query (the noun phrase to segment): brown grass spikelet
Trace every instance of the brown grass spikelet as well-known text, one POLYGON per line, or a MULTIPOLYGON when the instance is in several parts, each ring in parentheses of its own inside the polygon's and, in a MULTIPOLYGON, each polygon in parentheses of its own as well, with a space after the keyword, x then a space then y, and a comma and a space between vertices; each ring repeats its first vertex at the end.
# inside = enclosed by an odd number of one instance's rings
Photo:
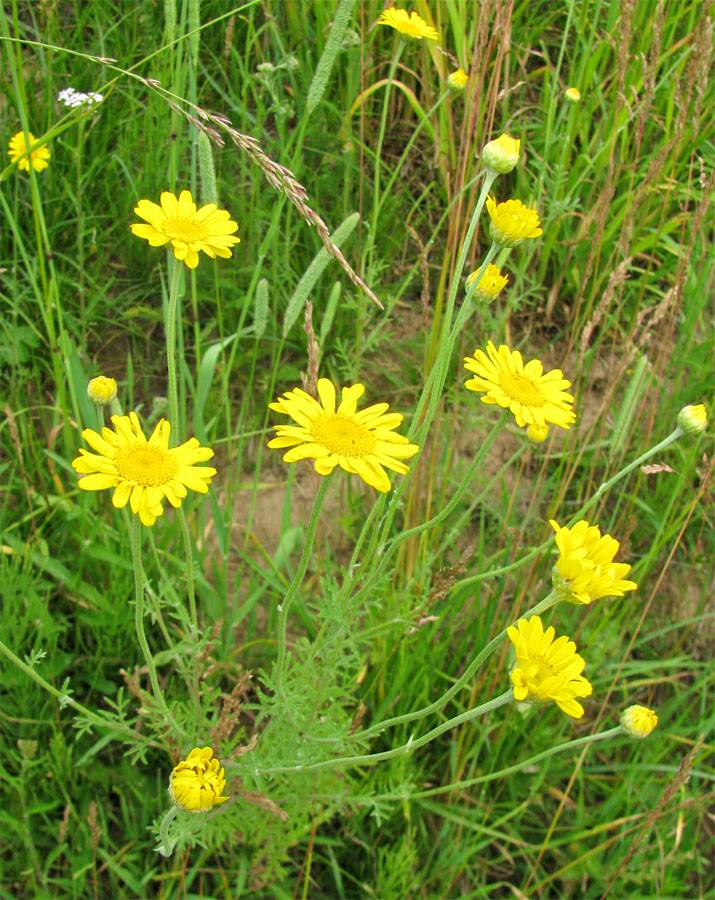
POLYGON ((213 746, 217 747, 230 736, 235 727, 242 709, 242 705, 248 694, 253 673, 249 670, 240 674, 229 696, 224 696, 221 713, 218 721, 211 733, 211 741, 213 746))
POLYGON ((305 316, 303 328, 307 336, 308 342, 307 346, 308 356, 308 361, 307 374, 301 373, 301 380, 305 391, 313 397, 317 398, 317 389, 318 371, 320 351, 315 334, 312 317, 313 309, 312 303, 308 300, 306 304, 305 316))

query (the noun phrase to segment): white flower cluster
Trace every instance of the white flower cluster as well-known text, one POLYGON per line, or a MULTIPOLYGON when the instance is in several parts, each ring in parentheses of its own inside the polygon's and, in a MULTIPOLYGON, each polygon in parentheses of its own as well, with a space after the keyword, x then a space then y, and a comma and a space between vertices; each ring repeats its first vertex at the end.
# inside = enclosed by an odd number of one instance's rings
POLYGON ((87 93, 77 92, 71 87, 61 90, 58 95, 57 100, 66 106, 76 108, 86 103, 90 105, 101 102, 104 98, 101 94, 93 92, 87 93))

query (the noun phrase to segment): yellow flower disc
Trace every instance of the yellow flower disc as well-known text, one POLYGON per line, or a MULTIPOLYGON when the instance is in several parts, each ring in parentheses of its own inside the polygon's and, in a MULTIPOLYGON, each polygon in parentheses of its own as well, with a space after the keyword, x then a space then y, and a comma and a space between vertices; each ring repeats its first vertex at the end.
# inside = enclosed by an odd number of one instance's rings
POLYGON ((44 144, 32 150, 30 154, 26 155, 29 148, 35 144, 36 139, 32 133, 28 131, 26 140, 24 132, 20 131, 11 137, 8 146, 8 154, 13 163, 18 160, 18 168, 23 171, 29 171, 30 161, 35 172, 39 172, 48 167, 51 154, 49 148, 44 144))

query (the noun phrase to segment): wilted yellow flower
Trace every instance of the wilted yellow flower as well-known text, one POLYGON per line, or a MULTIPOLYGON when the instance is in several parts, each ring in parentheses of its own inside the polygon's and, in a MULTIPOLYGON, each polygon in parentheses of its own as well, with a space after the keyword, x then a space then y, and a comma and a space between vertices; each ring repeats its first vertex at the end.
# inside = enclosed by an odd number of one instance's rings
POLYGON ((569 430, 576 418, 572 406, 575 398, 565 390, 572 384, 565 379, 560 368, 544 373, 542 361, 535 359, 524 364, 520 351, 513 351, 506 345, 501 345, 498 350, 490 340, 487 346, 487 353, 479 349, 475 350, 475 355, 464 359, 466 369, 476 375, 465 383, 466 389, 487 394, 480 399, 487 404, 496 404, 511 411, 520 427, 533 424, 543 426, 550 423, 569 430))
POLYGON ((677 423, 684 433, 691 435, 696 435, 702 433, 706 428, 708 416, 706 408, 704 404, 698 404, 696 405, 689 405, 681 409, 677 417, 677 423))
POLYGON ((576 103, 582 98, 578 89, 574 87, 570 87, 565 91, 564 96, 567 101, 571 103, 576 103))
POLYGON ((581 520, 570 528, 560 526, 553 518, 550 522, 556 533, 556 541, 560 555, 552 574, 554 587, 563 599, 576 605, 586 605, 597 599, 613 596, 623 596, 626 591, 636 590, 637 584, 624 578, 632 568, 629 564, 612 562, 619 549, 619 542, 607 534, 601 535, 599 527, 590 525, 586 520, 581 520))
POLYGON ((625 732, 630 736, 637 739, 642 739, 646 737, 654 730, 658 723, 658 718, 655 712, 648 708, 636 704, 625 709, 620 718, 620 723, 625 732))
POLYGON ((36 143, 36 139, 31 132, 27 131, 27 142, 24 131, 20 131, 11 137, 8 147, 8 154, 13 163, 18 160, 18 168, 23 171, 29 171, 30 161, 35 172, 39 172, 48 167, 51 154, 46 144, 42 144, 31 151, 29 155, 25 155, 30 147, 36 143))
POLYGON ((214 468, 194 465, 214 457, 213 449, 199 446, 199 442, 195 437, 177 447, 169 448, 170 424, 163 419, 159 421, 149 439, 144 435, 136 413, 132 412, 127 416, 112 415, 111 419, 116 431, 103 427, 101 435, 90 429, 82 431, 82 437, 98 454, 93 454, 83 449, 72 463, 73 469, 82 475, 78 482, 80 489, 93 491, 114 488, 112 503, 117 508, 124 508, 129 501, 132 513, 139 515, 142 524, 151 527, 163 512, 163 498, 177 509, 187 495, 187 488, 200 493, 207 493, 212 477, 217 474, 214 468))
POLYGON ((538 701, 553 700, 565 714, 575 718, 581 718, 585 711, 576 698, 583 698, 592 695, 592 684, 581 674, 585 667, 585 661, 576 651, 576 645, 565 636, 561 636, 555 640, 555 631, 552 625, 544 632, 540 616, 533 616, 529 619, 519 619, 516 627, 508 626, 507 633, 516 651, 517 663, 511 674, 515 700, 522 701, 530 697, 538 701))
POLYGON ((407 37, 418 39, 426 38, 432 40, 439 40, 439 35, 435 28, 429 25, 414 11, 410 13, 403 9, 390 8, 383 11, 377 22, 378 25, 389 25, 407 37))
POLYGON ((117 386, 116 381, 112 378, 102 376, 98 376, 90 380, 87 389, 87 394, 90 400, 96 404, 104 406, 109 404, 117 397, 117 386))
MULTIPOLYGON (((477 286, 474 296, 487 302, 491 302, 501 292, 508 282, 508 275, 502 276, 500 268, 493 264, 489 264, 486 270, 482 275, 477 286)), ((469 275, 466 280, 467 287, 475 281, 478 270, 469 275)))
POLYGON ((512 199, 502 203, 497 204, 495 198, 490 196, 485 203, 491 220, 490 233, 491 240, 502 246, 511 248, 517 246, 525 239, 538 237, 543 233, 540 225, 540 221, 536 210, 526 207, 521 201, 512 199))
POLYGON ((457 70, 449 74, 447 78, 447 85, 454 90, 459 91, 464 89, 468 81, 468 76, 465 71, 459 67, 457 70))
POLYGON ((224 771, 217 759, 213 758, 213 749, 209 747, 192 749, 186 760, 180 761, 171 773, 169 792, 172 800, 177 806, 186 811, 200 813, 208 812, 211 808, 227 801, 230 798, 221 795, 226 783, 224 771))
POLYGON ((534 443, 541 443, 545 441, 549 433, 549 425, 546 424, 542 426, 533 423, 528 426, 527 436, 530 441, 534 443))
POLYGON ((318 379, 317 387, 320 403, 299 387, 286 393, 274 403, 269 404, 270 409, 290 416, 298 425, 274 425, 276 436, 268 444, 269 448, 291 448, 283 457, 283 461, 290 463, 303 459, 314 459, 315 470, 321 475, 329 475, 336 466, 357 475, 378 491, 388 492, 392 486, 383 466, 400 474, 406 474, 410 469, 402 460, 411 458, 420 448, 393 430, 402 423, 403 415, 396 413, 387 413, 388 403, 379 403, 357 412, 357 402, 364 392, 364 385, 358 384, 343 388, 341 402, 336 410, 336 389, 330 380, 318 379))
POLYGON ((514 139, 503 133, 498 139, 488 142, 484 147, 482 153, 482 159, 487 169, 498 174, 505 174, 513 170, 519 160, 520 146, 520 140, 514 139))
POLYGON ((199 259, 198 252, 202 251, 212 258, 228 258, 232 256, 231 248, 241 240, 234 234, 239 225, 231 219, 228 211, 219 209, 212 202, 197 209, 189 190, 183 190, 178 197, 168 191, 162 192, 159 205, 145 199, 140 200, 133 212, 150 224, 134 223, 129 227, 134 235, 147 240, 151 246, 156 247, 171 243, 175 258, 183 262, 191 269, 196 268, 199 259))

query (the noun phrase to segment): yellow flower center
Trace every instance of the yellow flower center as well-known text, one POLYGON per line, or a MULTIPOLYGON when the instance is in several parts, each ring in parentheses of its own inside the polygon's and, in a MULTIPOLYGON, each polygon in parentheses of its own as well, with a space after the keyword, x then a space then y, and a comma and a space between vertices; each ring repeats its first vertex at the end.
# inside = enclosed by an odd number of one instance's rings
POLYGON ((525 406, 532 407, 540 407, 545 405, 544 397, 538 387, 533 381, 523 375, 512 373, 500 373, 499 382, 502 389, 509 397, 525 406))
POLYGON ((167 220, 163 228, 164 233, 169 237, 173 239, 182 241, 188 244, 203 241, 206 237, 206 231, 201 225, 189 219, 183 218, 179 218, 171 220, 167 220))
POLYGON ((171 481, 177 473, 178 466, 172 457, 157 450, 147 447, 128 448, 119 451, 114 461, 118 474, 123 480, 135 482, 146 487, 162 485, 171 481))
POLYGON ((362 424, 353 418, 337 415, 321 417, 313 421, 310 429, 315 442, 341 456, 358 459, 363 458, 374 452, 376 445, 376 440, 372 432, 362 424))

